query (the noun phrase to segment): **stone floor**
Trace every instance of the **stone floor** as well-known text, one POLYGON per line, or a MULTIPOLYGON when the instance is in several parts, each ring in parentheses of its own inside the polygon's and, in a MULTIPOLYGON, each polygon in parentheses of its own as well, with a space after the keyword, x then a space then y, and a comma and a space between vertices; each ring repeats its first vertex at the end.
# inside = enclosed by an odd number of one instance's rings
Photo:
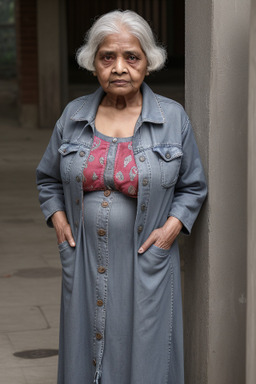
POLYGON ((46 227, 44 220, 39 208, 37 192, 35 185, 35 169, 50 137, 51 130, 25 130, 20 128, 17 122, 14 96, 11 84, 7 91, 1 86, 0 95, 1 106, 0 111, 0 172, 1 176, 0 191, 0 356, 0 383, 7 384, 56 384, 57 364, 59 309, 61 278, 61 272, 54 232, 46 227), (28 351, 35 351, 30 358, 15 357, 13 353, 22 352, 29 356, 28 351), (52 357, 37 357, 47 355, 48 351, 54 353, 52 357))
MULTIPOLYGON (((26 130, 20 127, 17 120, 17 88, 14 82, 0 82, 0 172, 1 176, 0 191, 0 320, 0 383, 7 384, 56 384, 57 362, 59 310, 61 279, 61 270, 54 231, 46 227, 39 206, 37 192, 35 185, 35 169, 44 151, 52 131, 35 129, 26 130), (30 359, 13 355, 20 352, 24 352, 26 358, 31 353, 30 359), (49 357, 44 357, 48 352, 54 355, 49 357)), ((183 103, 183 88, 177 87, 172 90, 175 99, 183 103)), ((79 95, 82 90, 76 87, 70 87, 71 98, 79 95)), ((158 87, 160 93, 165 94, 163 87, 158 87)))

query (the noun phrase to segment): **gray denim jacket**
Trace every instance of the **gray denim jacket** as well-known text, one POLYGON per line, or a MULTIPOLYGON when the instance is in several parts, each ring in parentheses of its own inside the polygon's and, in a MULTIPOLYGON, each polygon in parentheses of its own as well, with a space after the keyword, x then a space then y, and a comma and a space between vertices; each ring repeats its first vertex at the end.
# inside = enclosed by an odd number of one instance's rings
MULTIPOLYGON (((199 154, 189 119, 181 105, 170 99, 155 94, 144 82, 142 86, 143 100, 142 112, 136 124, 133 139, 133 148, 139 176, 137 215, 135 226, 135 239, 137 239, 137 250, 155 228, 161 227, 169 216, 176 216, 183 224, 183 232, 189 234, 207 193, 206 182, 199 154)), ((81 224, 83 195, 82 184, 83 170, 93 142, 94 121, 98 106, 104 93, 100 87, 96 92, 90 95, 81 97, 69 103, 57 123, 46 151, 37 169, 37 179, 41 208, 49 225, 52 226, 50 218, 55 211, 62 210, 66 212, 75 240, 81 224)))

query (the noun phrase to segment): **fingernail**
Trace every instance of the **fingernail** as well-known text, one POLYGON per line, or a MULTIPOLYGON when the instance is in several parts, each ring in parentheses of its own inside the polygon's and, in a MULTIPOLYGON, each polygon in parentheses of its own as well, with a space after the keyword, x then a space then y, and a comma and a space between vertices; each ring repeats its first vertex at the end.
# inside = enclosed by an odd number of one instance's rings
POLYGON ((72 248, 73 247, 75 246, 75 242, 72 241, 71 244, 72 248))
POLYGON ((144 251, 145 250, 141 247, 138 251, 138 253, 143 253, 144 251))

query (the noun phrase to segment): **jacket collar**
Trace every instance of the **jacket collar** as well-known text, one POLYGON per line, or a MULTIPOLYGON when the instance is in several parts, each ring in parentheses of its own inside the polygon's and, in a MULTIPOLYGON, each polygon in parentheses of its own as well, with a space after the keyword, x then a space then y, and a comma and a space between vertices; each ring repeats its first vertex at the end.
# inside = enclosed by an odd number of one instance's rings
MULTIPOLYGON (((164 115, 162 110, 158 99, 156 95, 147 84, 143 82, 141 89, 143 97, 143 101, 141 117, 141 122, 150 122, 158 124, 162 124, 165 122, 164 115)), ((71 117, 72 120, 79 121, 86 121, 91 124, 94 121, 97 111, 99 105, 104 95, 103 89, 100 86, 95 92, 87 96, 85 100, 71 117)))

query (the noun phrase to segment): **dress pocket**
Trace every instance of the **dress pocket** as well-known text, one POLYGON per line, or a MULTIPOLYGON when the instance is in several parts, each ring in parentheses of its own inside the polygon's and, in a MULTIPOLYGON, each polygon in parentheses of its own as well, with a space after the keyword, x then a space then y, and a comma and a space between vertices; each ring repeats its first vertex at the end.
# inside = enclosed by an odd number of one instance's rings
POLYGON ((170 253, 170 247, 169 249, 165 249, 158 247, 157 246, 153 244, 150 248, 150 250, 152 253, 156 253, 159 256, 164 257, 169 255, 170 253))
MULTIPOLYGON (((140 256, 141 273, 142 271, 144 276, 145 282, 149 277, 150 281, 154 276, 154 284, 161 285, 161 282, 168 271, 168 267, 170 263, 171 249, 166 250, 158 247, 153 244, 149 249, 140 256)), ((151 285, 153 282, 151 280, 151 285)))
POLYGON ((67 241, 64 241, 58 245, 62 267, 62 274, 64 293, 64 295, 67 299, 71 295, 73 286, 74 275, 75 261, 75 248, 71 247, 67 241))
POLYGON ((175 184, 178 178, 179 172, 180 167, 183 154, 182 149, 178 146, 173 145, 171 146, 156 146, 152 148, 154 152, 158 153, 159 157, 159 161, 161 174, 161 185, 165 188, 169 188, 175 184))

